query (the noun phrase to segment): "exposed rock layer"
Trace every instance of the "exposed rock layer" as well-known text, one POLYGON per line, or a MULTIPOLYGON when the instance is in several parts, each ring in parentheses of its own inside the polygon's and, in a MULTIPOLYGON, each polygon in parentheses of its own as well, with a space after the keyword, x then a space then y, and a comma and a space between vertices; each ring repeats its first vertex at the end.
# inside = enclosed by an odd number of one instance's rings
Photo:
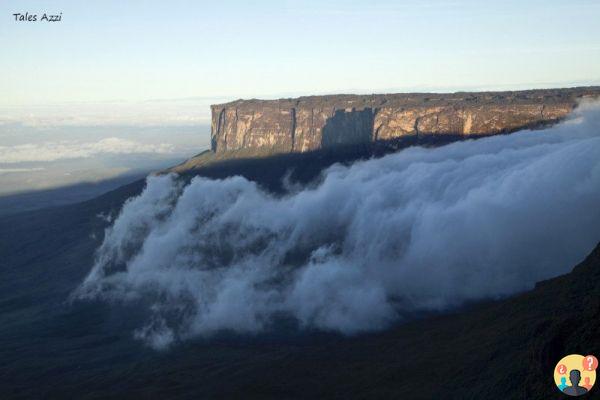
POLYGON ((268 148, 277 152, 303 152, 338 146, 429 135, 446 135, 479 136, 511 132, 522 129, 538 127, 557 122, 571 112, 581 98, 600 96, 600 87, 534 90, 506 92, 490 92, 439 94, 421 93, 369 95, 335 95, 302 97, 295 99, 263 100, 242 100, 211 106, 212 114, 211 135, 212 151, 219 152, 251 148, 268 148))

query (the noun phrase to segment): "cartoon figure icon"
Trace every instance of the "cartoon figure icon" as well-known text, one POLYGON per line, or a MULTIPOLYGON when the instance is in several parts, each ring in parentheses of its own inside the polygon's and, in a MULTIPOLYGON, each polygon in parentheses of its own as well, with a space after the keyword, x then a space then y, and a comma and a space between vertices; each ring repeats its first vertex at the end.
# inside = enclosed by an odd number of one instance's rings
POLYGON ((581 380, 581 371, 575 369, 570 371, 570 376, 569 374, 570 380, 572 385, 565 388, 563 392, 571 396, 581 396, 589 391, 584 387, 578 385, 581 380))
POLYGON ((596 380, 596 370, 598 366, 598 361, 596 357, 591 355, 585 356, 577 354, 572 354, 562 358, 556 365, 554 372, 554 381, 557 387, 563 394, 574 397, 583 396, 592 391, 596 380))

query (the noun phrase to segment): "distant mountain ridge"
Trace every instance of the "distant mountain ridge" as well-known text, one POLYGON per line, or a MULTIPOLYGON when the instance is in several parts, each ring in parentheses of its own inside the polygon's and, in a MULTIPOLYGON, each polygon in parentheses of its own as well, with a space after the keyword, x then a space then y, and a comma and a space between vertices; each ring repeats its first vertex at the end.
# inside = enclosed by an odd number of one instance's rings
POLYGON ((581 99, 600 97, 600 86, 570 88, 496 92, 420 93, 358 95, 335 95, 302 97, 294 99, 262 100, 239 100, 223 104, 212 105, 211 144, 213 152, 220 153, 250 149, 275 153, 306 152, 343 146, 412 138, 448 136, 473 137, 513 132, 522 129, 537 128, 558 122, 569 114, 581 99))

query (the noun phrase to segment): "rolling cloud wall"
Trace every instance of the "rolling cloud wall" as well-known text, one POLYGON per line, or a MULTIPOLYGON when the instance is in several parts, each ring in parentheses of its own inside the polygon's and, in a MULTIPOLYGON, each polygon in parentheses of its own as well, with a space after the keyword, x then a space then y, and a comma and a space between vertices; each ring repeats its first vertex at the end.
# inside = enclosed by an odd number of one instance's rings
POLYGON ((132 302, 144 308, 150 317, 134 334, 154 347, 163 348, 176 341, 230 330, 243 334, 272 329, 274 321, 283 316, 297 321, 300 329, 330 330, 350 334, 383 328, 416 312, 450 309, 469 301, 506 296, 532 288, 536 282, 568 272, 600 239, 600 105, 588 104, 578 108, 571 119, 544 131, 529 131, 462 142, 431 149, 414 147, 379 159, 358 162, 349 167, 334 166, 325 171, 319 184, 297 189, 283 197, 264 192, 256 184, 238 176, 219 181, 196 177, 186 187, 173 176, 150 177, 142 195, 129 200, 107 232, 90 274, 75 294, 78 298, 107 300, 115 305, 132 302))

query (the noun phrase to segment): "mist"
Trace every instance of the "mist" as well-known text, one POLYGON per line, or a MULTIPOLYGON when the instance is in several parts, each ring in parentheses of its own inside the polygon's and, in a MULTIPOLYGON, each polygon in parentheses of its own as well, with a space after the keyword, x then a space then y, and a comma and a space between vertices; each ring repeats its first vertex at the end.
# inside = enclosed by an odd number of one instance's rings
POLYGON ((543 131, 530 131, 461 142, 437 148, 413 147, 385 157, 326 169, 319 182, 277 197, 240 176, 218 181, 197 177, 186 185, 173 175, 149 177, 143 194, 128 200, 107 232, 90 273, 75 294, 76 298, 108 301, 116 307, 128 303, 143 307, 149 318, 133 334, 155 348, 165 348, 177 341, 229 331, 251 335, 274 327, 279 318, 292 318, 302 330, 323 330, 352 334, 385 328, 420 312, 450 310, 467 302, 505 297, 532 288, 536 282, 569 272, 600 239, 600 105, 581 105, 569 120, 543 131))

